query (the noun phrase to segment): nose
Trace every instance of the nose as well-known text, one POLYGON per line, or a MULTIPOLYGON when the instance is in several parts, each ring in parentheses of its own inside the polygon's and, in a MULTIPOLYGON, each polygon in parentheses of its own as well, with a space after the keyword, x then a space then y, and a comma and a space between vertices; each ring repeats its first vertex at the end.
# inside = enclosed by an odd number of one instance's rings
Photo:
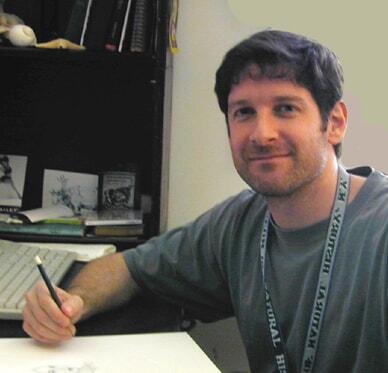
POLYGON ((261 146, 269 144, 277 140, 279 135, 278 133, 278 129, 276 121, 270 113, 257 113, 254 123, 252 123, 252 129, 249 137, 250 141, 256 144, 261 146))

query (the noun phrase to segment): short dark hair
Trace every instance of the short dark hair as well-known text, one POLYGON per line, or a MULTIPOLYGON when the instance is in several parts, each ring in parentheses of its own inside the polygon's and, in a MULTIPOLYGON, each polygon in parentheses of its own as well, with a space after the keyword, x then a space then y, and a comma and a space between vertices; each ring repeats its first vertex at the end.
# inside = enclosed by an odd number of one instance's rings
MULTIPOLYGON (((226 53, 221 64, 216 73, 215 93, 221 110, 227 119, 228 103, 228 96, 233 85, 237 84, 249 66, 254 65, 259 67, 260 75, 272 79, 284 79, 292 81, 306 88, 311 94, 319 109, 323 124, 323 131, 327 126, 328 117, 335 104, 341 99, 343 92, 343 72, 342 67, 336 55, 329 49, 315 41, 304 36, 284 31, 274 30, 265 30, 256 33, 237 44, 226 53)), ((341 155, 341 144, 333 146, 337 157, 341 155)))

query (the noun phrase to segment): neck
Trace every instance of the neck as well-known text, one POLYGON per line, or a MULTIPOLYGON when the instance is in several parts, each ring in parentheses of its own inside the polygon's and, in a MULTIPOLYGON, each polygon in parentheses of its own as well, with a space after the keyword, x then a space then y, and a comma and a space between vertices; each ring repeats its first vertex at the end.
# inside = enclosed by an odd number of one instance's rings
POLYGON ((322 173, 311 182, 295 191, 290 195, 282 197, 272 197, 267 199, 269 209, 276 224, 283 228, 294 229, 305 227, 311 225, 329 217, 330 215, 335 195, 337 183, 338 164, 336 159, 330 159, 322 173))

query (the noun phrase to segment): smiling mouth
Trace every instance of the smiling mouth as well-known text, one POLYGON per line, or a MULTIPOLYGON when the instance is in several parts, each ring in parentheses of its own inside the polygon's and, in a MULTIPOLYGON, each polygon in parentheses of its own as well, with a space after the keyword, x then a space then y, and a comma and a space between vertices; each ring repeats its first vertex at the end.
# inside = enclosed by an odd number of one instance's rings
POLYGON ((289 156, 289 154, 267 154, 269 155, 264 155, 251 157, 250 156, 249 161, 269 161, 275 159, 284 158, 289 156))

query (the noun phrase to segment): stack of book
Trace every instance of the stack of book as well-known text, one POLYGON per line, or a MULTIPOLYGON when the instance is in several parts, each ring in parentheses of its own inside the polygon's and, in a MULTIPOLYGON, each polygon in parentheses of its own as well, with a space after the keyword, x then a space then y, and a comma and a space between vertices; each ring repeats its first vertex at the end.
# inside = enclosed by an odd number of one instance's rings
POLYGON ((28 234, 82 237, 83 236, 116 237, 135 237, 142 236, 144 232, 143 215, 141 210, 131 209, 118 209, 120 210, 109 209, 96 212, 94 211, 82 216, 75 216, 70 208, 62 206, 55 206, 53 207, 41 208, 14 213, 6 221, 0 222, 0 232, 28 234))
POLYGON ((156 0, 75 0, 65 33, 64 38, 81 45, 90 50, 104 50, 122 52, 147 52, 152 45, 153 31, 155 27, 156 0))
POLYGON ((86 234, 94 236, 125 236, 129 237, 138 236, 142 236, 144 232, 143 216, 141 210, 122 209, 118 210, 112 209, 106 209, 88 214, 84 218, 84 224, 86 228, 86 234))
POLYGON ((82 237, 85 233, 85 228, 82 219, 74 214, 70 208, 60 205, 56 206, 20 211, 13 213, 4 221, 0 222, 0 232, 9 233, 17 233, 30 235, 50 235, 65 236, 82 237))

